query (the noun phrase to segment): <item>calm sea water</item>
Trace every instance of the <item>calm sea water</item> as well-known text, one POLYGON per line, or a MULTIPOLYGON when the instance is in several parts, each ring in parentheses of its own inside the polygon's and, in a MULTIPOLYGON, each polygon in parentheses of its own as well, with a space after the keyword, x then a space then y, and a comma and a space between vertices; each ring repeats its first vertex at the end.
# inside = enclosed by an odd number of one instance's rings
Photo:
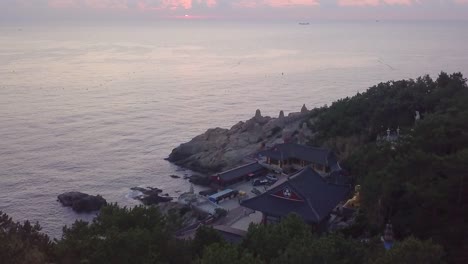
POLYGON ((264 115, 276 116, 281 109, 287 112, 298 111, 304 102, 309 107, 321 106, 341 97, 352 95, 382 81, 416 77, 426 74, 434 76, 440 71, 468 73, 468 23, 320 23, 303 26, 293 23, 259 24, 186 22, 124 26, 72 26, 58 25, 0 26, 0 209, 18 220, 38 221, 49 235, 60 236, 62 227, 78 218, 90 220, 93 215, 78 215, 56 203, 56 196, 62 192, 74 190, 103 195, 108 201, 130 206, 138 204, 129 197, 131 186, 156 186, 173 195, 190 187, 184 179, 170 179, 169 174, 187 174, 164 160, 173 148, 211 127, 229 127, 239 121, 250 118, 259 107, 264 115))

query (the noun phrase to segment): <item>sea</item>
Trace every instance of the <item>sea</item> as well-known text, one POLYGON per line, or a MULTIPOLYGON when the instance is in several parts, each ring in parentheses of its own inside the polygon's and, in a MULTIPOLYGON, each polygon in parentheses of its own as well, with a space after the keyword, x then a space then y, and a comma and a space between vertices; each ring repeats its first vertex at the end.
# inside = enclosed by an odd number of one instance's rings
POLYGON ((107 201, 130 207, 138 204, 130 188, 136 186, 158 187, 173 197, 190 189, 190 184, 183 177, 192 173, 164 160, 174 147, 213 127, 229 128, 239 121, 251 118, 259 108, 263 115, 277 116, 282 109, 286 114, 299 111, 303 103, 309 108, 329 105, 335 100, 361 92, 380 82, 417 77, 428 74, 435 78, 439 72, 461 72, 468 77, 468 22, 397 22, 375 21, 353 22, 311 22, 308 26, 290 22, 155 21, 146 23, 86 24, 48 23, 0 24, 0 210, 18 221, 37 221, 51 237, 60 238, 64 224, 69 226, 78 218, 89 222, 95 214, 77 214, 57 203, 57 195, 70 190, 102 195, 107 201), (170 178, 171 174, 183 176, 179 179, 170 178))

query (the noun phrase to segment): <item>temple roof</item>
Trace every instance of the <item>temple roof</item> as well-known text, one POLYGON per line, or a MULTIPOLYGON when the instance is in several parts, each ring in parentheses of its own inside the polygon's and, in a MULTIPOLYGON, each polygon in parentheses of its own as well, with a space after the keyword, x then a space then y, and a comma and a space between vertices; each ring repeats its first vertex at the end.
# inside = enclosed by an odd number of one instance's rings
POLYGON ((319 164, 332 166, 337 164, 337 159, 333 152, 327 149, 307 146, 296 144, 288 143, 283 144, 279 144, 268 150, 265 150, 258 153, 260 155, 272 158, 278 160, 282 160, 294 158, 319 164))
POLYGON ((280 217, 285 216, 291 213, 295 213, 303 217, 306 222, 319 223, 330 214, 330 213, 339 203, 345 199, 350 189, 350 185, 341 185, 329 183, 322 178, 317 172, 310 168, 305 168, 282 183, 272 188, 266 192, 260 195, 242 202, 242 206, 274 216, 280 217))
POLYGON ((250 173, 252 173, 265 169, 264 167, 257 162, 253 162, 253 163, 246 164, 217 174, 217 176, 219 176, 221 180, 226 181, 230 181, 249 174, 250 173))

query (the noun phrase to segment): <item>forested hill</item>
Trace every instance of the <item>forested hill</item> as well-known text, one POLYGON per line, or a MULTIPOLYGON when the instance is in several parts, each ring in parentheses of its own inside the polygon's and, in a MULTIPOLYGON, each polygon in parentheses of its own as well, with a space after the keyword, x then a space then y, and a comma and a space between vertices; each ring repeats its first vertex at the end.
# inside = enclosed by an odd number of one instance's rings
POLYGON ((362 212, 364 217, 361 230, 354 230, 356 236, 365 231, 381 229, 385 222, 390 221, 394 224, 394 231, 399 238, 413 235, 424 239, 431 238, 444 246, 451 260, 460 263, 468 263, 468 91, 466 81, 460 73, 449 75, 442 72, 436 80, 426 76, 413 80, 392 81, 375 86, 360 94, 337 101, 330 106, 315 110, 311 118, 314 128, 319 132, 314 143, 331 146, 345 157, 344 166, 362 187, 362 212), (399 126, 401 135, 396 142, 389 143, 385 140, 388 127, 394 132, 399 126), (419 111, 421 116, 419 121, 415 120, 415 111, 419 111), (383 140, 375 142, 379 135, 383 140))
POLYGON ((351 98, 347 97, 334 102, 330 107, 317 108, 312 112, 309 124, 318 133, 314 140, 318 143, 323 143, 329 141, 336 141, 341 138, 353 139, 359 139, 359 143, 374 141, 379 134, 384 134, 388 128, 394 130, 398 127, 404 130, 413 128, 415 123, 415 111, 420 112, 422 118, 447 114, 456 115, 461 118, 466 110, 466 105, 468 98, 466 81, 460 72, 450 75, 442 72, 436 80, 428 76, 421 77, 414 80, 391 81, 373 86, 363 93, 359 93, 351 98))

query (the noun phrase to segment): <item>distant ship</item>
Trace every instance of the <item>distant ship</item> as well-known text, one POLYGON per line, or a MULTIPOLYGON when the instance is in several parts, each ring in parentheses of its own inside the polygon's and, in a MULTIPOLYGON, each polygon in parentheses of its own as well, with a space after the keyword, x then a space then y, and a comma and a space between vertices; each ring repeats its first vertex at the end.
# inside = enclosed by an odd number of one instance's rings
POLYGON ((310 25, 310 23, 308 22, 300 22, 299 25, 310 25))

